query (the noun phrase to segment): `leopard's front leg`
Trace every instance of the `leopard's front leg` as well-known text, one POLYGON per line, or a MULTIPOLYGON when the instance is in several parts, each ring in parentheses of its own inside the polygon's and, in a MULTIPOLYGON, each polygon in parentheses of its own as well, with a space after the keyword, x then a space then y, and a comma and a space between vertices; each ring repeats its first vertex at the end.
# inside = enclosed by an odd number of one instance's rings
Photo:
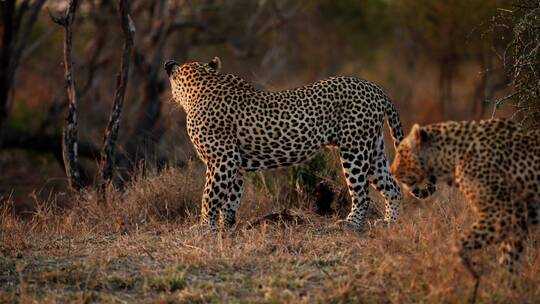
POLYGON ((202 199, 200 223, 209 225, 214 232, 218 229, 219 218, 222 207, 226 205, 230 197, 230 193, 233 186, 239 170, 239 158, 234 150, 231 150, 230 153, 223 153, 224 157, 218 159, 213 161, 206 161, 207 169, 205 185, 202 199))

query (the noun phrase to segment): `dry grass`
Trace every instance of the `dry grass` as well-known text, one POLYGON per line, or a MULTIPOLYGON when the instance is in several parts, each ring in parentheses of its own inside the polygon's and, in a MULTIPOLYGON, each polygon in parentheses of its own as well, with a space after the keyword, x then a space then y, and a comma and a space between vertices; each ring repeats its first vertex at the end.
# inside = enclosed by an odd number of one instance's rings
MULTIPOLYGON (((406 200, 399 224, 389 227, 368 228, 362 233, 356 233, 335 225, 337 218, 321 218, 303 209, 295 210, 304 220, 303 224, 265 225, 252 229, 244 229, 242 224, 263 215, 279 203, 268 197, 267 191, 248 184, 240 215, 240 227, 231 232, 215 235, 196 225, 197 208, 202 182, 201 168, 193 165, 184 170, 167 170, 160 175, 138 180, 121 194, 110 191, 107 206, 98 205, 92 192, 74 200, 73 207, 65 210, 55 210, 53 202, 41 206, 31 219, 18 219, 5 207, 0 217, 0 302, 109 302, 113 303, 132 302, 190 303, 223 302, 257 302, 406 303, 417 302, 440 303, 465 303, 472 288, 472 281, 460 265, 452 251, 455 238, 471 220, 469 212, 456 190, 444 189, 434 198, 425 202, 406 200)), ((479 301, 487 303, 537 303, 540 298, 540 276, 539 233, 533 233, 527 243, 522 274, 513 281, 496 263, 494 250, 484 251, 481 259, 484 266, 479 301)))

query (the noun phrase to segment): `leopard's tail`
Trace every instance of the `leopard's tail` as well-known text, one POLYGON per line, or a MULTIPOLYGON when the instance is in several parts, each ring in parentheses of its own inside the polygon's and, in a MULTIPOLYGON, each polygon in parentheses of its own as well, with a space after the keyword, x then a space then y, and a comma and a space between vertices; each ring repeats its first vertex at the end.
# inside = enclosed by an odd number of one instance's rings
POLYGON ((403 139, 404 135, 403 128, 400 119, 399 114, 390 99, 386 96, 386 112, 385 112, 388 122, 390 128, 390 132, 392 137, 394 141, 394 145, 396 149, 403 139))
MULTIPOLYGON (((404 137, 403 128, 400 119, 399 114, 393 104, 387 96, 386 98, 386 116, 390 127, 391 135, 394 140, 394 145, 396 149, 403 139, 404 137)), ((436 190, 436 179, 431 179, 422 186, 416 185, 410 188, 410 193, 414 196, 420 199, 424 199, 432 195, 436 190)))

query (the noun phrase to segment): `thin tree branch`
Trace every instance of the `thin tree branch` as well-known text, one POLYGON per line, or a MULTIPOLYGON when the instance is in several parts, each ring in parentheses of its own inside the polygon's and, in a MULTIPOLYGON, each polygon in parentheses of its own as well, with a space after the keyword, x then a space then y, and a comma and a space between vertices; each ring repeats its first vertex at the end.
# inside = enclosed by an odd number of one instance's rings
POLYGON ((128 140, 125 144, 125 157, 119 159, 119 164, 127 169, 123 175, 123 180, 128 180, 130 173, 135 171, 141 160, 155 153, 149 151, 153 150, 155 144, 158 140, 152 138, 151 133, 155 128, 161 114, 162 101, 160 97, 165 88, 165 82, 160 76, 161 69, 160 68, 167 39, 170 25, 169 17, 165 16, 166 9, 166 1, 160 1, 152 10, 151 19, 149 24, 154 24, 152 31, 147 42, 151 44, 152 52, 141 52, 136 46, 134 50, 134 62, 136 70, 141 73, 144 80, 143 99, 128 140))
MULTIPOLYGON (((62 134, 47 134, 42 132, 41 130, 36 133, 30 133, 26 131, 11 128, 7 128, 0 148, 5 149, 20 149, 41 152, 53 153, 59 162, 63 162, 62 149, 61 150, 62 134)), ((98 147, 92 143, 88 142, 80 142, 78 148, 79 156, 92 159, 97 159, 99 155, 100 151, 98 147)))
POLYGON ((81 190, 81 181, 78 162, 78 151, 77 147, 78 135, 78 113, 77 96, 72 71, 72 25, 75 18, 78 0, 70 0, 64 17, 55 17, 49 11, 52 21, 64 27, 65 36, 64 45, 64 61, 66 88, 68 98, 69 106, 68 114, 66 118, 66 125, 64 128, 62 136, 62 152, 66 173, 70 187, 77 191, 81 190))
POLYGON ((135 32, 135 27, 129 15, 129 5, 127 0, 119 0, 119 5, 122 24, 122 28, 125 38, 120 70, 117 76, 116 88, 113 106, 107 127, 105 131, 103 147, 101 152, 100 171, 99 182, 103 188, 111 181, 112 177, 114 161, 115 147, 117 141, 122 109, 128 78, 129 71, 131 50, 133 45, 133 36, 135 32))

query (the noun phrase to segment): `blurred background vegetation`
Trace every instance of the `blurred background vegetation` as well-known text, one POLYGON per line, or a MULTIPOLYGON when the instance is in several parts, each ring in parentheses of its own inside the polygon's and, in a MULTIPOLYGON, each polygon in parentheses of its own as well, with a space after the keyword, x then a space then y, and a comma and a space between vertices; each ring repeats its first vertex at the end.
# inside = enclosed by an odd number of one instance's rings
MULTIPOLYGON (((511 116, 534 127, 540 122, 538 113, 540 60, 539 45, 539 1, 483 0, 324 0, 301 1, 269 0, 132 0, 130 4, 130 13, 136 29, 115 165, 115 184, 120 185, 148 169, 154 170, 167 166, 182 167, 196 157, 186 134, 184 113, 172 104, 168 81, 162 67, 163 61, 173 58, 178 61, 207 61, 217 55, 222 59, 224 72, 240 75, 258 87, 269 90, 289 89, 333 75, 349 75, 373 81, 384 88, 398 108, 406 131, 414 123, 429 123, 444 120, 480 119, 494 116, 511 116)), ((0 117, 0 201, 10 199, 21 209, 30 209, 34 198, 60 195, 68 189, 61 156, 60 138, 67 109, 63 61, 63 29, 51 21, 47 9, 54 14, 63 14, 68 1, 0 1, 2 41, 2 110, 0 117)), ((123 41, 117 2, 105 0, 87 0, 80 3, 73 28, 73 72, 79 100, 79 150, 83 181, 87 186, 93 184, 104 131, 112 105, 116 74, 119 68, 123 41)), ((334 152, 324 151, 310 162, 298 167, 249 175, 248 180, 274 196, 284 195, 289 202, 325 179, 339 189, 340 178, 334 152)))

